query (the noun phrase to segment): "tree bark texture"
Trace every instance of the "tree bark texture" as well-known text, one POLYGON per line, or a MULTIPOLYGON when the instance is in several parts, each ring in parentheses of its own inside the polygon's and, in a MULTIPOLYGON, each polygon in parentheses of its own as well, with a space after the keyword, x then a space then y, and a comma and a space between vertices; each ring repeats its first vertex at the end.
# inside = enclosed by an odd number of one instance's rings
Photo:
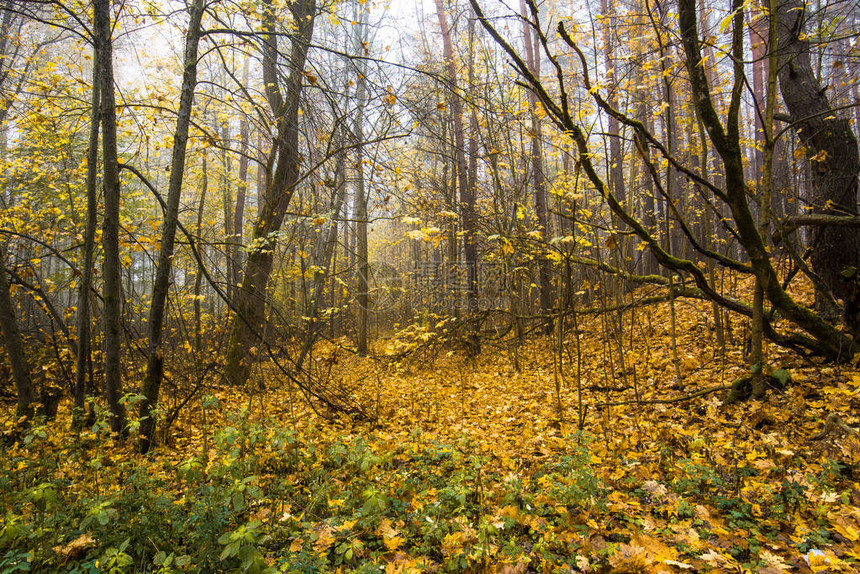
MULTIPOLYGON (((833 111, 826 95, 827 87, 820 84, 811 64, 809 44, 805 37, 806 6, 799 0, 782 0, 779 5, 777 22, 780 60, 779 83, 784 102, 791 116, 792 124, 807 152, 810 162, 812 189, 810 200, 815 214, 857 215, 858 174, 860 170, 860 158, 857 141, 848 120, 840 117, 833 111)), ((812 234, 812 267, 825 286, 835 297, 846 299, 857 295, 857 277, 845 278, 841 273, 847 268, 858 265, 860 261, 860 231, 851 227, 816 227, 812 234)))
POLYGON ((114 433, 125 434, 125 409, 120 400, 122 396, 121 362, 122 358, 122 309, 123 303, 119 241, 120 185, 118 166, 116 112, 114 88, 111 29, 110 0, 94 0, 93 34, 98 60, 96 64, 100 78, 102 139, 103 149, 103 184, 104 212, 102 240, 104 257, 103 264, 103 285, 105 333, 104 338, 105 390, 110 416, 110 426, 114 433))

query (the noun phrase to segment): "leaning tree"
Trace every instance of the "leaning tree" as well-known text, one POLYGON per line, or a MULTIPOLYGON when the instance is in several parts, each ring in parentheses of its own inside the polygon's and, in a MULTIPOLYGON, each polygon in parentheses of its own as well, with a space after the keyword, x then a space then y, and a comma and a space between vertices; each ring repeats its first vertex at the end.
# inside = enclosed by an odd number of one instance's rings
MULTIPOLYGON (((485 14, 478 0, 469 0, 482 25, 510 59, 523 85, 533 91, 554 124, 575 143, 577 167, 608 205, 615 217, 639 238, 663 268, 691 278, 696 287, 676 286, 681 294, 712 300, 727 309, 753 318, 753 306, 722 293, 693 257, 682 258, 665 247, 656 235, 614 191, 600 173, 597 157, 582 119, 570 109, 572 89, 585 88, 601 113, 613 118, 632 133, 638 157, 658 190, 665 195, 667 209, 673 209, 676 197, 669 197, 659 175, 660 162, 665 162, 706 194, 706 199, 731 217, 723 220, 743 250, 738 258, 710 249, 693 234, 680 213, 674 213, 687 241, 700 259, 705 258, 734 271, 754 277, 771 308, 758 315, 764 333, 776 343, 839 360, 849 360, 858 350, 856 323, 846 322, 854 330, 847 333, 790 295, 773 262, 770 247, 757 211, 765 208, 755 185, 745 177, 742 134, 744 89, 747 84, 744 61, 745 13, 743 0, 732 0, 724 25, 728 38, 727 65, 732 76, 726 101, 720 101, 708 68, 714 65, 702 53, 709 40, 701 30, 697 0, 678 0, 676 28, 670 32, 681 39, 685 83, 698 119, 719 160, 721 178, 712 178, 699 166, 678 156, 669 144, 640 120, 609 102, 601 83, 592 81, 588 58, 565 22, 560 22, 552 39, 542 25, 540 12, 533 0, 527 0, 527 20, 538 39, 546 61, 552 66, 551 81, 535 75, 524 57, 485 14), (775 316, 788 320, 795 328, 777 328, 775 316), (560 39, 567 53, 563 54, 553 48, 560 39), (581 78, 582 85, 572 86, 570 78, 581 78)), ((786 32, 785 16, 797 13, 790 0, 780 3, 780 48, 771 45, 767 57, 788 70, 781 73, 782 93, 797 128, 822 121, 841 126, 819 90, 814 95, 806 88, 798 103, 788 103, 793 96, 787 96, 803 71, 809 48, 802 43, 803 18, 792 21, 790 32, 786 32)), ((814 220, 815 224, 827 223, 843 231, 856 223, 856 168, 849 168, 853 175, 838 180, 832 168, 822 162, 818 169, 831 170, 816 180, 816 191, 828 207, 827 221, 814 220), (839 197, 822 195, 837 192, 839 197), (839 210, 846 216, 832 215, 839 210)), ((830 236, 824 232, 813 244, 813 265, 823 284, 842 296, 856 291, 856 276, 851 277, 850 263, 835 257, 832 251, 824 251, 830 236), (854 287, 838 284, 834 275, 855 282, 854 287)), ((857 155, 856 142, 835 132, 827 136, 836 141, 830 155, 836 154, 836 146, 849 158, 857 155)), ((666 277, 634 275, 619 269, 610 270, 635 281, 667 284, 666 277)), ((828 144, 811 142, 812 137, 824 138, 807 128, 801 138, 816 150, 824 150, 828 144)), ((775 221, 777 229, 812 224, 806 219, 775 221)), ((770 22, 776 22, 776 13, 771 9, 770 22)))

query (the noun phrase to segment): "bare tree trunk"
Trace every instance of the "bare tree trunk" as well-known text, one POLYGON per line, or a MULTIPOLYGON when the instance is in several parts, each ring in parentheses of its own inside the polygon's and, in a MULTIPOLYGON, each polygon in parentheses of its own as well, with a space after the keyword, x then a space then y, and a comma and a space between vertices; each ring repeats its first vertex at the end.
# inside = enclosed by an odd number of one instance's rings
MULTIPOLYGON (((642 221, 645 228, 651 235, 655 235, 657 231, 657 214, 658 208, 655 196, 654 182, 648 169, 643 167, 642 171, 641 186, 643 190, 642 194, 642 221)), ((644 89, 640 94, 641 101, 636 105, 636 119, 649 129, 651 128, 652 119, 647 112, 646 98, 646 92, 644 89)), ((643 253, 643 273, 648 274, 657 273, 659 268, 657 261, 650 251, 646 249, 643 253)), ((642 143, 641 148, 643 155, 643 163, 651 163, 650 147, 642 143)))
POLYGON ((267 176, 265 195, 261 199, 261 209, 255 225, 252 239, 255 247, 248 254, 243 278, 235 300, 236 315, 232 318, 224 377, 233 385, 242 385, 248 380, 253 359, 249 351, 260 334, 265 312, 267 285, 272 268, 277 236, 299 179, 300 155, 298 136, 300 98, 307 52, 313 33, 316 8, 316 0, 298 0, 290 5, 296 28, 291 36, 293 40, 289 61, 290 72, 286 81, 285 98, 281 93, 277 70, 278 38, 275 29, 274 9, 271 0, 266 0, 263 7, 263 79, 269 104, 277 122, 278 133, 273 150, 277 155, 277 164, 273 174, 267 176))
POLYGON ((333 258, 337 242, 338 224, 342 211, 346 194, 345 167, 345 153, 339 153, 334 187, 330 205, 331 218, 327 234, 318 234, 314 257, 318 269, 314 273, 311 295, 303 316, 307 318, 305 340, 300 354, 296 361, 296 369, 301 370, 305 360, 313 345, 319 328, 318 311, 326 279, 330 276, 333 264, 333 258))
MULTIPOLYGON (((355 203, 356 225, 356 254, 358 269, 357 300, 358 306, 357 329, 357 352, 362 356, 368 354, 368 324, 370 300, 369 295, 369 278, 370 273, 367 230, 368 222, 367 205, 368 201, 365 184, 364 159, 364 114, 367 101, 367 62, 362 59, 357 62, 356 111, 353 127, 353 139, 356 146, 356 174, 355 203)), ((354 4, 356 26, 354 48, 356 54, 364 54, 364 43, 368 41, 367 9, 362 3, 358 2, 354 4)))
POLYGON ((16 415, 20 417, 25 416, 30 418, 34 415, 32 405, 35 400, 35 392, 21 337, 17 322, 15 307, 10 294, 10 287, 4 262, 0 261, 0 327, 2 331, 5 349, 11 365, 17 391, 17 404, 16 415))
MULTIPOLYGON (((90 307, 93 272, 98 203, 97 182, 100 109, 100 90, 98 78, 98 67, 93 68, 92 102, 91 119, 87 157, 86 191, 87 195, 87 211, 83 253, 83 262, 81 282, 79 289, 77 308, 77 343, 76 372, 74 398, 73 428, 79 430, 83 424, 83 415, 85 408, 86 378, 90 375, 91 351, 91 321, 90 307)), ((99 61, 96 54, 94 60, 99 61)))
POLYGON ((104 289, 103 287, 105 326, 104 358, 105 364, 105 389, 110 416, 111 431, 125 435, 125 408, 120 401, 122 394, 121 364, 122 360, 122 297, 121 268, 119 248, 120 184, 118 169, 116 111, 114 89, 111 31, 110 0, 94 0, 93 35, 96 49, 98 73, 100 77, 102 138, 103 148, 103 190, 104 200, 103 243, 104 258, 103 265, 104 289))
MULTIPOLYGON (((547 194, 546 189, 542 143, 542 126, 536 110, 538 103, 535 93, 528 89, 528 96, 531 118, 531 156, 533 185, 536 214, 544 242, 548 241, 547 194)), ((542 254, 538 260, 538 266, 540 293, 540 312, 547 316, 543 329, 546 335, 553 332, 552 303, 552 285, 550 261, 542 254)), ((540 42, 531 29, 529 14, 525 0, 520 0, 520 8, 523 19, 523 32, 527 65, 534 76, 539 79, 541 74, 540 65, 540 42)), ((617 140, 613 138, 613 143, 617 144, 617 140)))
POLYGON ((230 299, 235 300, 238 286, 240 270, 237 264, 234 231, 234 203, 231 188, 232 184, 230 177, 231 159, 228 154, 228 149, 230 145, 230 128, 228 123, 225 119, 220 127, 222 148, 221 153, 221 177, 222 211, 224 231, 223 249, 226 263, 225 267, 227 290, 230 299))
MULTIPOLYGON (((806 6, 798 0, 781 0, 778 10, 778 38, 780 49, 779 83, 784 101, 791 116, 792 125, 806 148, 810 163, 812 186, 811 200, 815 213, 838 215, 856 215, 860 166, 857 141, 848 120, 838 117, 825 94, 827 87, 821 85, 811 65, 809 42, 805 38, 806 6)), ((823 226, 815 228, 812 239, 812 265, 824 289, 830 290, 835 297, 844 299, 847 307, 856 308, 860 301, 860 277, 856 270, 860 256, 860 230, 845 227, 823 226), (855 271, 853 276, 842 274, 853 267, 855 271)), ((827 316, 832 317, 836 312, 824 302, 828 299, 816 293, 816 306, 827 316)))
MULTIPOLYGON (((234 271, 237 281, 241 274, 241 270, 244 264, 244 258, 242 246, 244 245, 244 214, 249 186, 248 181, 249 159, 249 126, 247 116, 243 114, 240 119, 239 128, 240 145, 239 156, 239 181, 233 218, 233 229, 234 237, 232 241, 232 257, 234 265, 234 271)), ((242 79, 244 85, 248 86, 249 68, 250 58, 244 59, 242 79)))
POLYGON ((186 151, 197 73, 198 47, 201 34, 201 21, 205 6, 204 0, 194 0, 191 9, 185 45, 184 68, 179 107, 173 145, 167 200, 155 281, 153 287, 148 328, 148 349, 147 368, 142 389, 143 399, 140 403, 139 417, 140 421, 140 451, 146 454, 152 443, 156 422, 152 411, 157 402, 163 377, 163 366, 162 330, 168 298, 176 232, 178 224, 179 207, 185 167, 186 151))
POLYGON ((752 165, 753 178, 760 178, 764 162, 763 155, 764 138, 763 133, 763 126, 764 102, 765 98, 764 89, 767 48, 766 36, 767 32, 767 16, 758 6, 754 5, 748 10, 750 23, 749 28, 749 37, 752 54, 753 78, 753 95, 755 135, 756 146, 754 150, 754 161, 752 165))
MULTIPOLYGON (((774 188, 774 153, 775 145, 773 124, 775 115, 778 65, 778 42, 776 26, 778 0, 769 0, 768 17, 764 22, 768 36, 767 47, 767 89, 762 121, 760 122, 763 142, 759 205, 759 233, 764 238, 768 237, 771 218, 771 198, 774 188)), ((760 279, 756 277, 753 306, 753 320, 751 337, 752 393, 752 398, 758 399, 764 395, 766 389, 764 376, 765 372, 764 337, 764 293, 760 279)))
POLYGON ((463 224, 463 239, 465 263, 468 276, 468 295, 471 308, 477 304, 477 258, 475 196, 473 187, 468 180, 468 172, 465 145, 465 132, 463 122, 463 105, 458 86, 458 79, 451 35, 442 0, 434 0, 443 42, 443 54, 445 61, 446 73, 449 86, 455 147, 455 159, 459 192, 460 213, 463 224))
POLYGON ((370 266, 368 261, 367 210, 367 198, 364 173, 363 155, 359 149, 356 155, 358 160, 356 171, 355 205, 356 221, 356 257, 358 269, 357 299, 358 305, 358 320, 357 324, 358 334, 357 352, 361 355, 366 355, 368 351, 368 325, 370 298, 369 287, 370 266))
MULTIPOLYGON (((195 341, 195 348, 199 353, 202 349, 202 321, 201 312, 202 286, 203 270, 198 267, 195 274, 194 291, 194 301, 193 305, 194 313, 195 341)), ((202 162, 202 177, 196 224, 196 237, 199 242, 202 238, 202 226, 205 203, 208 186, 208 170, 207 159, 204 151, 202 162)), ((201 256, 204 253, 201 246, 201 256)))
MULTIPOLYGON (((649 11, 652 22, 659 46, 660 54, 660 61, 664 103, 667 104, 663 116, 663 126, 668 149, 671 155, 677 155, 677 151, 680 147, 677 142, 677 134, 675 116, 675 95, 672 83, 671 74, 667 67, 669 47, 665 44, 662 34, 662 26, 665 16, 665 7, 661 4, 661 0, 656 1, 659 22, 654 20, 654 14, 649 11)), ((669 203, 675 200, 679 211, 683 208, 683 196, 677 184, 677 172, 668 162, 666 166, 664 187, 665 195, 664 201, 666 205, 664 213, 665 237, 665 251, 673 256, 676 252, 683 253, 684 249, 677 244, 687 245, 684 241, 677 238, 676 228, 672 228, 671 208, 669 203)), ((679 385, 682 380, 677 342, 677 321, 674 291, 674 270, 669 269, 669 298, 671 343, 674 371, 679 385)))

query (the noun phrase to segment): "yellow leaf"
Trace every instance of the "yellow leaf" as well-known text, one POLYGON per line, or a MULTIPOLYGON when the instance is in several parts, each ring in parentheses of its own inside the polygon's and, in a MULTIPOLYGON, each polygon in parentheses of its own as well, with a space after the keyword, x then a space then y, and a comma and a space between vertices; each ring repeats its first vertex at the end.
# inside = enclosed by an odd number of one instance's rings
POLYGON ((849 540, 853 541, 857 541, 860 537, 860 532, 855 528, 849 524, 842 521, 833 524, 834 529, 841 535, 849 540))
POLYGON ((444 555, 451 556, 458 554, 463 547, 463 533, 459 531, 452 533, 445 536, 442 542, 442 551, 444 555))
POLYGON ((336 538, 332 535, 333 529, 325 525, 319 533, 317 540, 314 544, 314 550, 319 554, 326 552, 334 543, 336 538))
POLYGON ((386 548, 390 551, 396 550, 403 544, 404 540, 402 537, 397 536, 390 538, 384 538, 383 542, 386 548))
POLYGON ((348 531, 352 529, 356 522, 355 520, 350 520, 346 521, 341 525, 337 527, 336 526, 336 530, 340 532, 344 531, 348 531))

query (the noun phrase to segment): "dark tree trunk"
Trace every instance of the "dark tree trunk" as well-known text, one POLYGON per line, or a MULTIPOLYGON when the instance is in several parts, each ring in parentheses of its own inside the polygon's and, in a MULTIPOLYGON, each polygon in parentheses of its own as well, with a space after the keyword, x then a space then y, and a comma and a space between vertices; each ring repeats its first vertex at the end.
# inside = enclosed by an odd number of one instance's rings
POLYGON ((242 280, 235 302, 236 313, 232 321, 228 344, 225 377, 232 385, 243 385, 249 378, 253 358, 249 352, 261 332, 265 311, 267 285, 272 268, 277 236, 299 179, 300 166, 299 133, 299 108, 303 74, 308 49, 313 33, 316 8, 316 0, 298 0, 290 5, 296 28, 294 32, 289 61, 290 72, 286 81, 285 98, 281 93, 277 67, 278 43, 275 28, 274 8, 270 0, 263 5, 264 16, 263 77, 268 102, 277 122, 277 136, 273 153, 277 153, 277 164, 273 174, 267 176, 265 194, 260 200, 260 212, 253 231, 253 243, 255 247, 248 255, 242 280))
POLYGON ((116 115, 112 55, 110 0, 94 0, 93 7, 94 11, 93 32, 98 60, 96 64, 100 78, 102 139, 103 145, 103 195, 104 199, 103 246, 104 257, 103 266, 104 285, 103 289, 105 332, 104 339, 105 389, 110 416, 110 423, 113 433, 125 434, 125 408, 120 401, 122 394, 121 364, 122 358, 122 298, 121 267, 119 246, 120 187, 116 132, 116 115))
POLYGON ((468 295, 470 308, 477 305, 477 267, 476 218, 474 189, 468 180, 468 171, 465 144, 465 133, 463 121, 463 108, 453 50, 453 44, 446 14, 441 0, 435 0, 436 9, 443 42, 443 53, 447 78, 451 94, 450 98, 455 146, 455 160, 460 209, 463 228, 464 257, 468 279, 468 295))
MULTIPOLYGON (((840 117, 833 111, 826 95, 827 87, 821 85, 811 65, 809 44, 805 37, 806 6, 799 0, 784 0, 779 4, 778 21, 779 51, 781 55, 779 77, 780 89, 794 127, 810 158, 810 170, 812 187, 811 202, 815 213, 839 215, 857 215, 858 174, 860 165, 857 141, 848 120, 840 117)), ((812 266, 825 288, 831 291, 835 297, 844 299, 847 305, 857 304, 851 299, 857 296, 857 275, 847 279, 842 272, 860 263, 860 230, 844 227, 822 227, 815 228, 812 235, 812 266)))
POLYGON ((148 451, 152 443, 155 429, 155 420, 151 410, 157 403, 163 376, 164 362, 162 343, 162 331, 168 298, 175 240, 178 223, 179 208, 185 165, 187 142, 197 76, 198 46, 201 33, 201 21, 205 6, 204 0, 193 0, 185 43, 184 68, 179 107, 173 145, 167 200, 155 281, 153 287, 148 328, 148 355, 146 375, 144 379, 139 413, 140 423, 140 450, 143 454, 148 451))
POLYGON ((4 262, 0 261, 0 328, 2 332, 6 353, 10 362, 17 391, 17 406, 16 413, 19 417, 23 416, 32 417, 33 413, 32 405, 35 400, 35 392, 20 333, 18 327, 15 306, 11 298, 9 282, 4 262))
MULTIPOLYGON (((91 375, 91 326, 90 301, 92 285, 98 203, 97 184, 99 129, 100 117, 100 93, 98 77, 98 68, 94 67, 93 76, 91 119, 87 160, 86 190, 87 196, 87 214, 83 252, 83 262, 81 282, 79 289, 77 309, 77 348, 74 400, 73 429, 82 429, 88 375, 91 375)), ((92 380, 88 386, 92 389, 92 380)), ((98 62, 98 54, 94 58, 98 62)))

